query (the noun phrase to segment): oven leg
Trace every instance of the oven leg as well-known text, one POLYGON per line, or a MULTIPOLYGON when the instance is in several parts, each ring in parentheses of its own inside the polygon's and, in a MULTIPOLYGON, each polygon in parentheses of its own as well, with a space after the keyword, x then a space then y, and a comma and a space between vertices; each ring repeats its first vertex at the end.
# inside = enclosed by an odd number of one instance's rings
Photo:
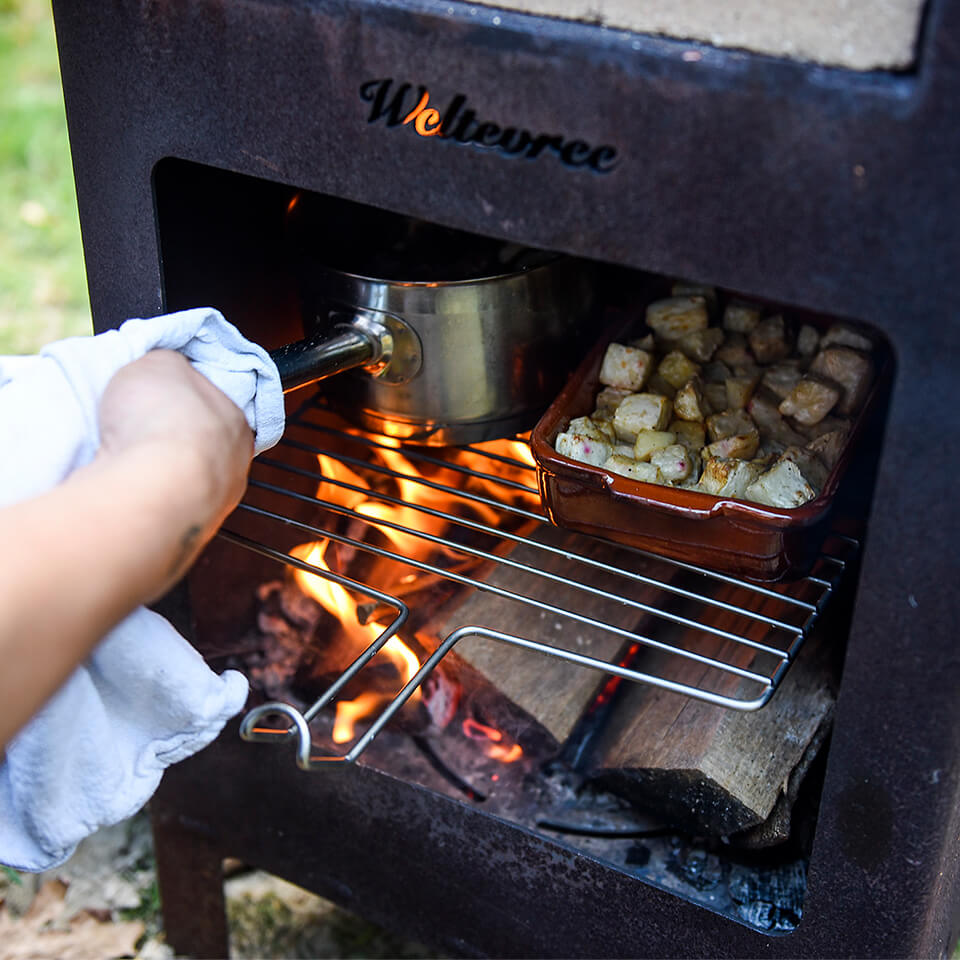
POLYGON ((197 960, 229 957, 229 943, 222 870, 222 854, 205 836, 183 827, 172 812, 150 805, 155 849, 156 867, 166 941, 178 955, 185 954, 197 960))

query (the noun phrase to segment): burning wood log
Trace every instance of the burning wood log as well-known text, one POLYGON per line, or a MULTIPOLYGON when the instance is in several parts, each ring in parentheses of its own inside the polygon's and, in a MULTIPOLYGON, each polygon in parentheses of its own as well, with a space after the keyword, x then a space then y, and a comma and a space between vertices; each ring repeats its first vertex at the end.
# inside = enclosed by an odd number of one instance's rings
MULTIPOLYGON (((571 560, 564 551, 584 551, 594 560, 622 567, 623 551, 613 545, 591 540, 545 525, 531 535, 532 544, 520 543, 509 553, 509 560, 530 569, 498 564, 482 581, 489 590, 479 589, 457 598, 420 629, 417 640, 430 649, 461 626, 475 624, 615 663, 628 640, 614 631, 584 623, 547 608, 561 604, 568 610, 626 630, 635 630, 648 614, 620 601, 627 583, 623 578, 571 560), (529 598, 532 604, 511 600, 491 591, 504 591, 529 598), (560 584, 542 574, 557 574, 576 582, 560 584), (544 544, 560 549, 557 553, 543 551, 536 544, 544 544), (607 597, 584 591, 584 587, 607 591, 607 597)), ((456 672, 480 675, 549 737, 556 748, 563 744, 606 680, 603 673, 484 637, 465 638, 443 662, 456 672)), ((629 587, 631 601, 651 602, 659 591, 635 582, 629 587)), ((632 554, 629 564, 638 571, 646 561, 632 554)))
MULTIPOLYGON (((741 712, 652 687, 626 683, 623 698, 597 744, 588 767, 595 783, 665 818, 678 828, 712 836, 729 836, 766 825, 767 829, 754 831, 750 845, 771 845, 787 838, 790 826, 790 810, 799 782, 829 730, 835 699, 836 677, 830 647, 822 629, 812 635, 768 704, 756 712, 741 712)), ((748 650, 734 651, 723 638, 684 636, 681 630, 673 641, 732 663, 748 667, 753 656, 748 650)), ((741 696, 757 687, 730 674, 717 688, 722 695, 741 696)), ((698 685, 706 668, 690 661, 673 675, 680 681, 698 685)), ((639 666, 652 672, 662 669, 663 653, 649 652, 639 666)), ((732 629, 732 615, 724 613, 712 618, 717 627, 732 629)), ((725 592, 721 599, 742 602, 743 596, 725 592)))

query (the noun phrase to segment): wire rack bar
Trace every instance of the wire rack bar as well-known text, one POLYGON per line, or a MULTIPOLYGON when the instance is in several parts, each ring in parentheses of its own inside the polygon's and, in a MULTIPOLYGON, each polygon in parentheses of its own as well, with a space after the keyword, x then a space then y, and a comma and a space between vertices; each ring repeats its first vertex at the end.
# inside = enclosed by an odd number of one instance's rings
POLYGON ((643 661, 628 666, 480 624, 463 624, 449 632, 343 756, 315 754, 308 725, 393 637, 399 636, 411 613, 401 597, 296 557, 260 540, 226 528, 219 535, 236 546, 335 583, 378 604, 378 626, 389 619, 378 636, 305 711, 280 702, 265 704, 247 713, 240 732, 247 741, 296 742, 297 764, 306 770, 337 762, 354 762, 446 656, 463 638, 481 637, 633 682, 641 683, 739 711, 759 710, 776 691, 859 546, 853 538, 831 536, 812 575, 788 585, 764 585, 628 547, 617 547, 617 564, 591 556, 592 537, 573 537, 561 547, 535 538, 536 531, 550 524, 540 505, 533 466, 517 457, 482 445, 428 452, 420 448, 401 448, 410 469, 379 461, 381 451, 397 452, 397 446, 312 419, 324 413, 308 405, 291 421, 309 437, 321 437, 327 442, 307 442, 288 435, 272 456, 259 458, 260 467, 274 472, 282 482, 253 479, 249 495, 234 516, 339 544, 432 577, 488 593, 506 602, 530 606, 560 623, 581 624, 666 656, 668 662, 699 664, 710 676, 737 678, 736 693, 719 692, 716 683, 678 680, 667 669, 647 670, 643 661), (407 522, 366 514, 337 501, 293 489, 293 479, 331 487, 388 507, 410 511, 445 525, 442 536, 407 522), (550 599, 539 598, 489 582, 482 571, 475 575, 442 564, 450 556, 462 557, 488 572, 492 564, 526 579, 551 585, 550 599), (577 597, 596 597, 612 611, 633 610, 642 622, 630 629, 576 609, 577 597), (412 502, 380 487, 396 482, 413 483, 450 498, 445 508, 412 502), (374 542, 373 532, 398 534, 434 548, 426 559, 374 542), (290 459, 330 458, 371 483, 369 488, 290 459), (588 568, 616 581, 616 589, 584 583, 576 573, 588 568), (306 522, 276 505, 309 506, 317 515, 306 522), (562 560, 563 573, 541 568, 538 557, 562 560), (459 541, 457 531, 468 531, 488 541, 483 545, 459 541), (503 495, 464 489, 464 484, 478 480, 503 495), (509 553, 522 545, 535 559, 518 561, 509 553), (697 650, 697 638, 714 638, 710 653, 697 650), (477 506, 497 517, 498 523, 476 518, 477 506), (270 498, 269 508, 249 501, 264 497, 270 498), (428 478, 417 471, 426 465, 434 472, 428 478), (343 518, 349 518, 348 533, 343 533, 343 518), (630 595, 642 587, 644 598, 630 595), (459 461, 467 453, 472 466, 459 461), (712 620, 725 616, 723 627, 712 620))

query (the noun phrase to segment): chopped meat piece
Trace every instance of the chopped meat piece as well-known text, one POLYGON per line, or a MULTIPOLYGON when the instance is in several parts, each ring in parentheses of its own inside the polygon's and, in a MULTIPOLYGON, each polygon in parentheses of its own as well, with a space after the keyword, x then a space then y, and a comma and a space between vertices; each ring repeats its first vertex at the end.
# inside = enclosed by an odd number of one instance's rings
POLYGON ((755 374, 748 374, 741 376, 728 377, 724 382, 726 395, 726 410, 737 410, 746 408, 760 379, 759 371, 755 374))
POLYGON ((759 503, 782 508, 791 508, 799 506, 815 497, 815 492, 803 475, 797 464, 788 459, 781 459, 769 470, 764 473, 745 490, 746 497, 759 503))
POLYGON ((784 362, 769 368, 762 374, 762 383, 768 390, 782 400, 789 395, 803 375, 795 363, 784 362))
POLYGON ((729 331, 748 335, 759 325, 762 312, 760 306, 740 301, 732 301, 725 308, 723 319, 723 328, 729 331))
POLYGON ((705 460, 702 473, 697 487, 704 492, 720 496, 742 497, 747 487, 759 477, 762 467, 744 460, 712 457, 705 460))
POLYGON ((704 363, 709 361, 723 341, 723 332, 718 328, 713 327, 694 331, 683 336, 670 345, 691 359, 700 363, 704 363))
POLYGON ((708 328, 708 315, 705 298, 701 296, 682 296, 663 299, 650 303, 646 309, 646 323, 658 340, 674 341, 691 332, 708 328))
POLYGON ((702 453, 704 457, 736 458, 748 460, 754 457, 759 447, 759 435, 757 429, 750 432, 726 437, 716 440, 703 448, 702 453))
POLYGON ((647 393, 630 394, 619 405, 614 416, 614 425, 618 436, 622 441, 634 442, 639 431, 644 429, 661 430, 671 419, 672 403, 669 398, 657 394, 647 393))
POLYGON ((598 439, 593 436, 563 432, 558 435, 555 442, 555 448, 558 454, 569 457, 578 461, 599 466, 603 464, 612 453, 614 445, 605 439, 598 439))
POLYGON ((807 448, 829 467, 832 469, 838 461, 846 443, 848 433, 844 430, 832 430, 807 443, 807 448))
POLYGON ((849 324, 838 323, 831 326, 823 336, 820 342, 821 349, 830 346, 845 346, 868 353, 874 349, 874 341, 868 336, 849 324))
POLYGON ((857 350, 842 346, 822 348, 811 364, 809 372, 835 382, 843 388, 843 393, 835 409, 839 414, 848 415, 857 411, 864 401, 869 390, 873 374, 872 364, 869 357, 857 350))
POLYGON ((659 469, 664 479, 671 483, 681 481, 689 477, 693 469, 693 459, 685 447, 680 444, 673 444, 655 451, 651 456, 650 462, 659 469))
POLYGON ((808 324, 802 325, 798 334, 796 347, 799 354, 804 357, 811 357, 816 353, 818 348, 820 339, 817 330, 812 326, 808 324))
POLYGON ((643 350, 618 343, 610 343, 604 355, 599 376, 600 382, 606 385, 635 392, 642 388, 653 368, 653 358, 651 354, 643 350))
POLYGON ((705 417, 703 406, 703 396, 702 385, 698 377, 694 377, 681 387, 674 398, 674 415, 681 420, 694 421, 703 421, 705 417))
POLYGON ((688 450, 698 451, 705 445, 705 429, 703 423, 683 420, 673 420, 667 428, 676 435, 677 441, 685 446, 688 450))
POLYGON ((647 462, 639 462, 629 457, 613 454, 602 463, 603 468, 610 471, 634 480, 664 484, 664 478, 656 466, 647 462))
POLYGON ((757 362, 764 364, 774 363, 787 357, 790 352, 790 345, 787 334, 786 324, 782 315, 778 314, 763 319, 755 329, 749 335, 750 348, 757 362))
POLYGON ((688 382, 691 378, 699 373, 700 367, 694 363, 684 354, 676 349, 666 354, 657 369, 658 375, 676 389, 678 389, 688 382))
POLYGON ((649 460, 652 454, 659 450, 675 444, 677 439, 675 432, 646 429, 638 432, 633 449, 633 455, 636 460, 641 461, 649 460))
POLYGON ((738 410, 711 415, 706 421, 706 427, 709 439, 713 441, 740 434, 748 433, 756 429, 756 424, 746 411, 738 410))

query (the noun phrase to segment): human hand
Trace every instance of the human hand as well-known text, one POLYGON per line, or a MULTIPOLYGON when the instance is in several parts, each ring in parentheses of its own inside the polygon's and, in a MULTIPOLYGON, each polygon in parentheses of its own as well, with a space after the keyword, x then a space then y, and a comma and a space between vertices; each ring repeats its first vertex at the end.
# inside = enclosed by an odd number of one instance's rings
POLYGON ((106 387, 99 406, 101 446, 97 459, 121 457, 138 459, 143 475, 144 492, 154 509, 175 509, 196 533, 187 548, 184 563, 189 562, 243 495, 248 468, 253 454, 253 435, 241 411, 227 396, 194 369, 182 355, 168 350, 155 350, 119 370, 106 387))

